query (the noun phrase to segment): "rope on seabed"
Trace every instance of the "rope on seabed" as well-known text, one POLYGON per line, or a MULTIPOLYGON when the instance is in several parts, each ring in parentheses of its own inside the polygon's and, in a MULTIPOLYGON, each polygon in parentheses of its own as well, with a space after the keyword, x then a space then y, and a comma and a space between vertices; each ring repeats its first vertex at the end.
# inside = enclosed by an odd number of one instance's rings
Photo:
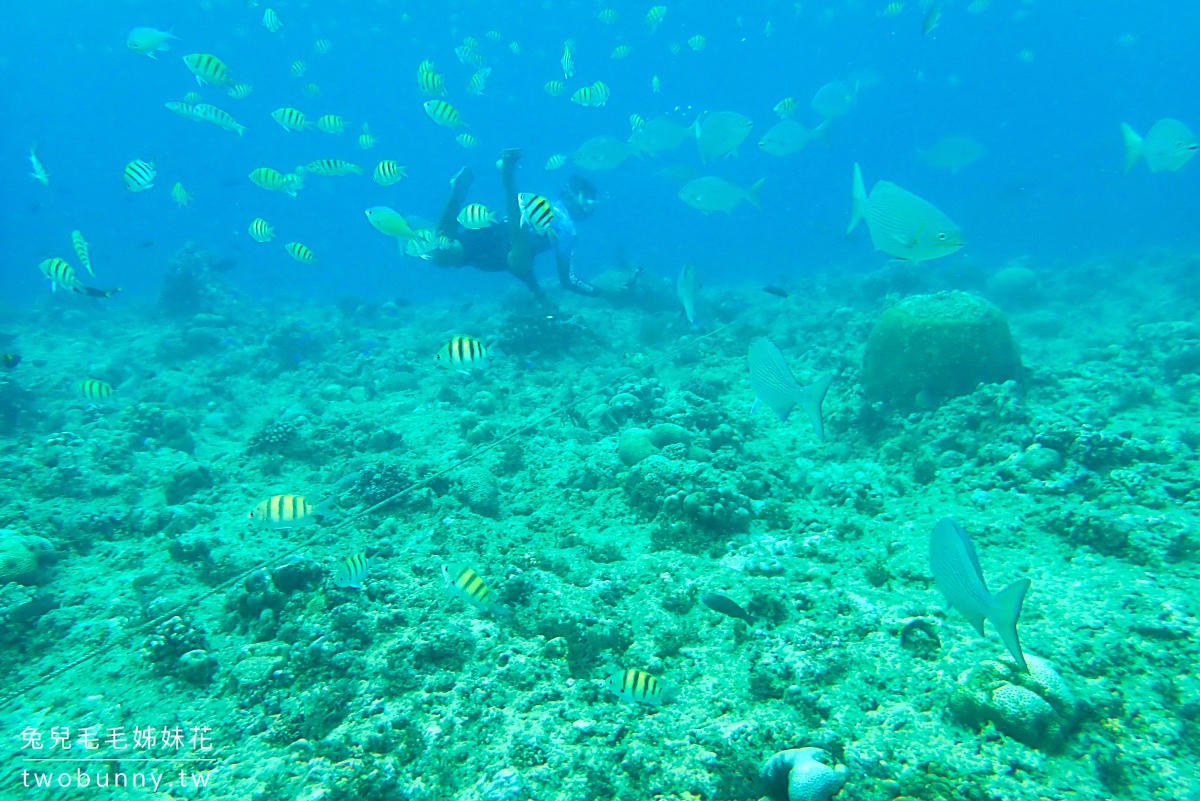
POLYGON ((197 596, 192 597, 152 620, 118 636, 114 640, 96 648, 73 661, 54 669, 16 691, 0 698, 0 708, 5 707, 28 692, 88 662, 126 640, 149 633, 157 626, 191 607, 228 589, 255 573, 298 554, 328 535, 357 521, 430 484, 436 479, 472 462, 517 436, 564 412, 572 406, 597 396, 617 382, 644 371, 672 358, 695 345, 728 329, 741 319, 739 314, 735 319, 699 336, 640 367, 630 368, 582 396, 560 405, 543 415, 516 427, 500 438, 471 452, 459 460, 369 507, 340 520, 331 526, 320 529, 318 534, 300 543, 285 553, 271 558, 197 596))

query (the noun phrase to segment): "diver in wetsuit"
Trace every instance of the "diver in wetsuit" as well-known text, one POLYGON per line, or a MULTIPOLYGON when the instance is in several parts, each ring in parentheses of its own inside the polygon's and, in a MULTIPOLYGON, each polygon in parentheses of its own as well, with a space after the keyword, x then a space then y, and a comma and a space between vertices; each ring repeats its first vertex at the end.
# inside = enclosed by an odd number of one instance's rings
POLYGON ((555 216, 549 226, 554 236, 540 236, 529 227, 522 227, 522 215, 515 180, 515 166, 521 154, 519 149, 507 149, 497 164, 501 173, 505 195, 506 217, 498 224, 477 230, 467 229, 457 221, 474 177, 469 168, 464 168, 451 180, 451 193, 437 224, 436 234, 452 240, 451 246, 431 252, 424 257, 442 267, 470 267, 490 272, 508 271, 524 282, 539 300, 545 297, 533 269, 533 259, 539 253, 553 248, 560 280, 563 287, 579 294, 593 296, 600 294, 597 288, 575 276, 572 264, 572 253, 575 235, 575 221, 589 216, 596 207, 595 189, 588 180, 578 176, 571 178, 558 199, 551 204, 555 216))

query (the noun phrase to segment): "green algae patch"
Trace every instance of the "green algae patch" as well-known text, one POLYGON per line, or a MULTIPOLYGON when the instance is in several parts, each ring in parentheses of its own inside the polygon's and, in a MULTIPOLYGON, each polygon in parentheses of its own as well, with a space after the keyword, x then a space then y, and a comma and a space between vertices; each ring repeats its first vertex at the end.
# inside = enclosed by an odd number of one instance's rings
POLYGON ((958 290, 907 298, 888 309, 881 315, 869 337, 865 348, 861 381, 865 397, 871 402, 882 401, 904 410, 932 406, 947 398, 970 394, 979 383, 999 383, 1021 377, 1022 365, 1005 316, 999 308, 982 298, 958 290))

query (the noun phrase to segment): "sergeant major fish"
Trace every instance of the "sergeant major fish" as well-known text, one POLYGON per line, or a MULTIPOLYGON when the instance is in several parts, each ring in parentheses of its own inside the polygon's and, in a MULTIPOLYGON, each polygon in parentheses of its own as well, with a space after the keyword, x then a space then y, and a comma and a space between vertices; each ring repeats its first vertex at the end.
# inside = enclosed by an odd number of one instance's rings
POLYGON ((442 566, 442 574, 448 592, 481 611, 499 615, 511 615, 511 611, 496 602, 494 592, 472 568, 460 564, 442 566))
POLYGON ((678 688, 664 686, 656 677, 642 670, 636 669, 616 671, 605 679, 605 686, 621 699, 656 706, 675 700, 678 696, 678 688))

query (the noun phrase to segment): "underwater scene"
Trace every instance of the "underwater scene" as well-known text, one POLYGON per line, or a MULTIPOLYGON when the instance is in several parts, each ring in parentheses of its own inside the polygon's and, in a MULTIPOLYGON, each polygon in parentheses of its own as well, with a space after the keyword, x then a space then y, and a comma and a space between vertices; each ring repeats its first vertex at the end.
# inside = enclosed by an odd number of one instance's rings
POLYGON ((0 727, 0 799, 253 801, 1064 801, 1200 798, 1200 159, 1195 3, 1076 0, 440 0, 51 0, 13 5, 0 32, 0 181, 0 727))

